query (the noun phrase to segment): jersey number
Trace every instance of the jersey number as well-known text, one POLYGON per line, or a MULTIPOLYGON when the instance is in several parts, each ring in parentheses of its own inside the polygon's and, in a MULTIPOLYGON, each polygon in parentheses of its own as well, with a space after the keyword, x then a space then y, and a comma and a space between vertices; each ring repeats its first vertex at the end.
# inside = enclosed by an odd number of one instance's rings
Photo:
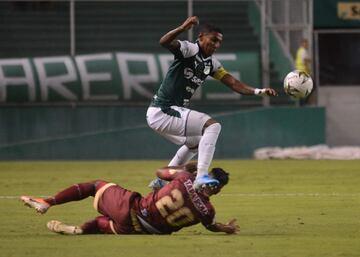
POLYGON ((194 221, 194 216, 189 208, 183 206, 184 202, 183 197, 181 193, 178 189, 175 189, 170 192, 172 197, 168 196, 165 196, 158 200, 155 204, 162 217, 166 219, 169 224, 174 227, 188 224, 194 221))

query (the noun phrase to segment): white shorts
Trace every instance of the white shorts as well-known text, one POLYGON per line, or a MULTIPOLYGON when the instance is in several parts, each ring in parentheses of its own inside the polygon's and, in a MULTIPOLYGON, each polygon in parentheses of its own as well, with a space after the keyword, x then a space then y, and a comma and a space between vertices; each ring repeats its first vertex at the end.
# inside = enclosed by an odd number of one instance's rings
POLYGON ((199 112, 191 110, 187 108, 176 106, 172 106, 167 109, 163 109, 163 110, 159 107, 149 107, 146 116, 148 125, 154 130, 172 142, 179 145, 185 144, 190 147, 197 145, 202 135, 203 128, 206 122, 211 118, 209 115, 199 112))

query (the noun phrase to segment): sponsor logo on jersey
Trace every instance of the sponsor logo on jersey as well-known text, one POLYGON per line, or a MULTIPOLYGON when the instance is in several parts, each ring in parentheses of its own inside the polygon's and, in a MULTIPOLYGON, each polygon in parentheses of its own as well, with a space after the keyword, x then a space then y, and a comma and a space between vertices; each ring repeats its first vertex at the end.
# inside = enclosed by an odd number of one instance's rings
POLYGON ((203 83, 205 81, 195 76, 193 76, 191 80, 191 82, 195 83, 196 85, 201 86, 203 83))
MULTIPOLYGON (((194 71, 190 68, 188 68, 188 67, 184 69, 184 77, 192 82, 197 85, 200 86, 203 84, 204 80, 201 79, 194 75, 194 71)), ((189 87, 186 87, 186 89, 187 91, 192 93, 193 95, 194 91, 195 90, 189 87), (193 90, 193 91, 189 91, 189 90, 193 90)), ((210 68, 209 66, 207 71, 208 72, 210 72, 210 68)), ((204 72, 206 75, 205 71, 204 72)))

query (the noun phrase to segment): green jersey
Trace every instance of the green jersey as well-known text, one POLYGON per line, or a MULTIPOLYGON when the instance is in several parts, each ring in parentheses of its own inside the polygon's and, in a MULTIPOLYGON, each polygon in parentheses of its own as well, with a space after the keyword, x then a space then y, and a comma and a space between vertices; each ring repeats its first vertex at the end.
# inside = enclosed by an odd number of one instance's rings
POLYGON ((178 106, 188 106, 190 99, 195 92, 197 88, 203 84, 208 75, 218 78, 219 71, 225 72, 221 64, 214 56, 203 57, 198 43, 192 43, 188 41, 179 41, 181 47, 173 52, 175 59, 171 65, 164 79, 152 100, 151 106, 165 108, 173 105, 178 106))

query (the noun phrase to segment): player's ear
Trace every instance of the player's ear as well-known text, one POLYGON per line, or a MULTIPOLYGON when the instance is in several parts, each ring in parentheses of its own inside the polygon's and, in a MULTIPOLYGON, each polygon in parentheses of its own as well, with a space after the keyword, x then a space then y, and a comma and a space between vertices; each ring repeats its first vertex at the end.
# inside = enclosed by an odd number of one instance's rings
POLYGON ((218 186, 217 188, 213 190, 213 194, 215 195, 219 193, 221 190, 220 186, 219 188, 218 186))

